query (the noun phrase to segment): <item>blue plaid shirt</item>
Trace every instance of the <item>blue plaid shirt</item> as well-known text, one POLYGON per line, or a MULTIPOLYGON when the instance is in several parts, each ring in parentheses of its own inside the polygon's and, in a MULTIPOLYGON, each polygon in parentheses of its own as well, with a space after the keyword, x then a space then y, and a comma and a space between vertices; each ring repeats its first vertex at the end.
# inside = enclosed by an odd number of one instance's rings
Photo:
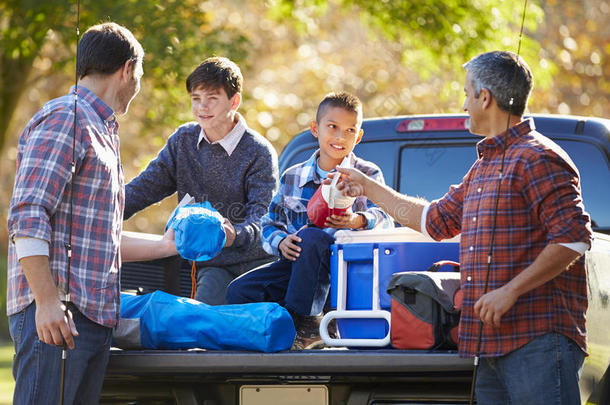
MULTIPOLYGON (((73 86, 68 95, 50 101, 34 115, 19 140, 15 184, 8 214, 9 238, 35 238, 49 242, 50 271, 58 289, 65 293, 67 280, 67 252, 65 245, 69 240, 69 223, 73 225, 72 244, 73 248, 69 290, 70 299, 87 318, 103 326, 115 327, 119 317, 119 274, 120 260, 119 245, 122 226, 124 199, 124 183, 119 151, 118 123, 112 109, 91 91, 79 84, 76 136, 76 173, 73 196, 73 212, 71 216, 69 194, 73 145, 74 109, 73 86)), ((7 304, 7 315, 15 314, 29 305, 35 299, 17 257, 14 244, 9 242, 7 304)))
MULTIPOLYGON (((319 154, 319 149, 306 161, 288 168, 281 176, 279 189, 272 199, 268 212, 262 219, 262 229, 263 249, 270 254, 281 256, 278 246, 283 239, 289 234, 294 234, 304 226, 310 224, 307 214, 307 204, 323 180, 316 171, 317 161, 319 154)), ((357 197, 352 208, 354 212, 364 215, 366 219, 366 229, 381 228, 393 228, 393 219, 365 197, 357 197)), ((350 153, 350 166, 355 168, 379 182, 384 183, 383 175, 379 167, 373 163, 359 158, 350 153)), ((340 229, 332 228, 325 228, 324 231, 332 235, 340 229)))

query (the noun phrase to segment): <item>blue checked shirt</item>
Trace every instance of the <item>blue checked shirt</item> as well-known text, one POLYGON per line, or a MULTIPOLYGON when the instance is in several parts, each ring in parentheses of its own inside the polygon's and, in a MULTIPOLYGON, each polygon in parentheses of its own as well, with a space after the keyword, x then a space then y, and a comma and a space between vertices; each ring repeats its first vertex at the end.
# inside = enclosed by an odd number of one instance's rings
MULTIPOLYGON (((316 171, 317 159, 319 155, 319 149, 306 161, 288 168, 282 175, 278 192, 274 195, 268 212, 262 219, 262 229, 263 249, 270 254, 281 256, 278 246, 283 239, 289 234, 294 234, 304 226, 310 224, 307 214, 307 204, 323 180, 316 171)), ((357 197, 352 208, 354 212, 366 216, 366 229, 381 228, 393 228, 393 219, 365 197, 357 197)), ((383 175, 379 167, 373 163, 359 158, 350 153, 350 167, 354 167, 375 180, 384 183, 383 175)), ((332 235, 340 229, 332 228, 325 229, 328 234, 332 235)))
MULTIPOLYGON (((118 123, 112 109, 85 87, 79 85, 75 156, 76 166, 73 199, 73 214, 71 219, 69 195, 73 141, 74 105, 73 88, 68 95, 50 101, 35 114, 21 135, 18 146, 16 178, 8 214, 9 238, 35 238, 48 242, 51 273, 59 291, 66 292, 67 251, 65 246, 68 241, 69 223, 73 223, 72 248, 72 261, 69 292, 71 300, 87 318, 104 326, 113 327, 117 324, 119 312, 119 272, 120 260, 119 247, 124 205, 124 183, 119 151, 118 123)), ((28 306, 34 298, 17 257, 14 244, 9 242, 7 314, 15 314, 28 306)))

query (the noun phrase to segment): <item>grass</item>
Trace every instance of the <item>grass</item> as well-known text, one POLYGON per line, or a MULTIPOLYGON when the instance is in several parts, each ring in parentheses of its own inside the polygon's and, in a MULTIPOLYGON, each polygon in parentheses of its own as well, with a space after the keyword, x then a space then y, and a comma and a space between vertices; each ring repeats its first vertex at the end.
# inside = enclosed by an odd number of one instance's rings
POLYGON ((12 404, 12 397, 14 386, 14 382, 12 374, 12 365, 14 350, 12 343, 0 343, 0 405, 8 405, 12 404))

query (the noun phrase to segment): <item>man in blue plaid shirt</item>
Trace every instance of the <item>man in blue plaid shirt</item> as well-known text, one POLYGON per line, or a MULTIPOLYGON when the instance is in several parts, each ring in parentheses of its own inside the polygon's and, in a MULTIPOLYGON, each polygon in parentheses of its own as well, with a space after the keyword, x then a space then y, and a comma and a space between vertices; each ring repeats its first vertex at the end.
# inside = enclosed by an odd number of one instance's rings
POLYGON ((365 197, 356 198, 351 210, 342 215, 327 216, 324 228, 319 228, 309 222, 307 212, 307 205, 328 172, 334 170, 347 156, 351 167, 357 168, 375 180, 383 182, 383 175, 376 165, 355 156, 352 151, 362 138, 362 107, 359 98, 347 93, 330 93, 319 105, 315 121, 311 125, 311 132, 318 139, 319 148, 308 160, 287 169, 281 177, 279 190, 273 198, 267 214, 262 218, 263 248, 269 253, 280 256, 279 260, 252 270, 233 281, 227 289, 227 302, 231 304, 268 301, 277 302, 286 307, 294 318, 297 335, 293 349, 303 349, 320 340, 319 331, 320 314, 325 306, 330 286, 330 246, 334 241, 334 233, 340 229, 368 229, 393 227, 392 219, 365 197))
POLYGON ((123 174, 120 160, 117 116, 125 114, 131 101, 139 91, 144 51, 131 32, 124 27, 108 22, 89 28, 78 44, 77 72, 80 82, 66 95, 49 101, 33 116, 19 140, 15 183, 8 214, 9 242, 7 304, 10 331, 15 347, 13 374, 16 380, 13 404, 57 404, 60 395, 61 356, 63 343, 69 348, 66 357, 64 403, 98 403, 109 353, 112 331, 119 319, 119 270, 121 262, 176 255, 172 234, 156 242, 122 234, 123 204, 123 174), (73 183, 71 169, 73 154, 76 168, 73 183), (73 246, 69 257, 66 246, 68 241, 73 246), (75 122, 75 91, 78 99, 75 122), (68 278, 68 256, 71 260, 68 278))

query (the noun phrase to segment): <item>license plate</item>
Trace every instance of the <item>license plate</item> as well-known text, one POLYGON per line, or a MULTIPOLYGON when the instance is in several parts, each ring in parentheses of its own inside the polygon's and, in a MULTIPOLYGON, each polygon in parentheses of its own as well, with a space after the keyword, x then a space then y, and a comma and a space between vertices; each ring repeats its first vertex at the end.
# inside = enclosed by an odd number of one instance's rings
POLYGON ((240 387, 240 405, 267 405, 271 404, 294 405, 328 405, 328 390, 326 386, 320 385, 245 385, 240 387))

